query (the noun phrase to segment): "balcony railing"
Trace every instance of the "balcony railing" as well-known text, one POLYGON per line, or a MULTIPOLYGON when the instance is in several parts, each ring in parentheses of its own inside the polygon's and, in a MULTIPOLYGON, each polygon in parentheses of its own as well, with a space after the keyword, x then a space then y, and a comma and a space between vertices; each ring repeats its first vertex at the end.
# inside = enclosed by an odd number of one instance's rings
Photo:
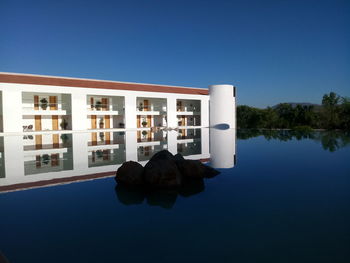
POLYGON ((151 105, 149 106, 137 106, 136 109, 138 111, 152 111, 165 112, 167 111, 166 106, 160 105, 151 105))
POLYGON ((180 112, 198 112, 200 111, 200 107, 192 106, 177 106, 177 111, 180 112))
POLYGON ((49 111, 58 110, 65 110, 68 108, 70 108, 70 104, 68 103, 39 103, 27 102, 23 102, 22 107, 23 110, 45 110, 49 111))
POLYGON ((124 108, 119 104, 88 104, 87 107, 88 110, 93 111, 113 111, 124 112, 124 108))

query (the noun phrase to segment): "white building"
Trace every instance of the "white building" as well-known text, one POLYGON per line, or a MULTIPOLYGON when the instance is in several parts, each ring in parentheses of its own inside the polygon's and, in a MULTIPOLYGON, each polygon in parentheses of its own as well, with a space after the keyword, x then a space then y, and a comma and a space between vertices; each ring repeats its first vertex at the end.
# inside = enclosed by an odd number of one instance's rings
MULTIPOLYGON (((207 127, 225 123, 231 128, 235 128, 236 95, 235 88, 231 85, 213 85, 206 89, 120 82, 32 75, 26 74, 0 73, 0 134, 52 131, 60 133, 61 130, 80 131, 90 130, 95 131, 121 129, 147 130, 153 127, 178 127, 182 128, 195 127, 207 127)), ((57 135, 55 144, 60 142, 57 135)))

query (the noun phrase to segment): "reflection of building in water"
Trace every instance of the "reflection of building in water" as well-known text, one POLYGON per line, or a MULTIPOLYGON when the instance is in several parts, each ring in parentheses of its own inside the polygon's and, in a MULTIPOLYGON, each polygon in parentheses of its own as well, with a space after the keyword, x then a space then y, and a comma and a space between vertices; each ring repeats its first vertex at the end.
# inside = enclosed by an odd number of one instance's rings
POLYGON ((92 132, 91 135, 91 139, 88 143, 88 167, 95 167, 100 166, 122 164, 125 160, 125 132, 92 132))
POLYGON ((140 161, 146 161, 150 159, 153 155, 155 153, 159 151, 167 149, 167 132, 163 130, 153 131, 148 131, 145 130, 141 131, 137 131, 137 160, 140 161))
POLYGON ((69 134, 41 134, 39 135, 27 135, 23 136, 24 164, 24 174, 26 175, 39 174, 51 172, 56 172, 68 170, 73 170, 72 151, 72 136, 69 134))
MULTIPOLYGON (((231 161, 230 157, 224 155, 233 156, 231 152, 227 150, 229 147, 234 154, 235 136, 225 130, 223 135, 210 133, 210 135, 219 148, 212 147, 213 153, 209 153, 209 129, 182 129, 177 131, 173 130, 169 131, 161 130, 153 131, 149 130, 118 132, 100 132, 60 134, 45 133, 47 134, 28 133, 24 136, 0 136, 0 161, 1 166, 0 191, 5 191, 77 181, 110 176, 114 176, 116 171, 124 161, 138 161, 144 166, 156 151, 167 149, 175 155, 178 151, 187 158, 207 162, 211 159, 215 165, 220 164, 219 157, 231 161), (219 140, 216 135, 225 139, 225 143, 219 140), (228 145, 233 144, 233 149, 228 145), (215 155, 219 155, 218 159, 215 155)), ((223 164, 227 167, 226 160, 223 164)))
POLYGON ((210 129, 210 145, 211 161, 211 165, 215 168, 231 168, 235 166, 236 160, 236 130, 234 129, 221 130, 217 129, 210 129))
POLYGON ((4 144, 3 137, 0 137, 0 178, 4 178, 5 177, 5 173, 4 156, 4 144))
POLYGON ((183 156, 187 156, 196 154, 200 154, 202 150, 201 145, 201 129, 179 129, 177 140, 178 140, 177 147, 177 152, 182 154, 183 156))

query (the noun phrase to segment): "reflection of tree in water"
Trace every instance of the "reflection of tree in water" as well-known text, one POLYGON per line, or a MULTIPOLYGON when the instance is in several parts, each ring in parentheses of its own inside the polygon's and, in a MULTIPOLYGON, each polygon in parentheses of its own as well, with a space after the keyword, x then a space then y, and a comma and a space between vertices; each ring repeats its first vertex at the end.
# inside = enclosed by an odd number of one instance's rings
POLYGON ((264 136, 265 139, 269 140, 273 139, 283 141, 289 141, 295 139, 297 140, 310 139, 321 143, 323 149, 328 151, 333 152, 339 149, 350 145, 350 132, 338 131, 306 131, 284 130, 269 130, 247 129, 238 129, 237 132, 237 139, 244 140, 260 136, 264 136))
POLYGON ((185 197, 189 197, 204 191, 205 187, 203 179, 192 179, 186 178, 186 179, 182 186, 176 189, 147 189, 139 187, 130 187, 120 184, 115 187, 115 191, 118 199, 122 204, 127 205, 133 205, 142 204, 146 199, 148 205, 153 206, 159 206, 166 209, 171 209, 175 203, 177 199, 178 195, 185 197))
POLYGON ((342 133, 344 132, 332 131, 328 131, 330 132, 325 132, 319 139, 322 145, 323 149, 333 152, 339 149, 350 145, 350 132, 342 133))

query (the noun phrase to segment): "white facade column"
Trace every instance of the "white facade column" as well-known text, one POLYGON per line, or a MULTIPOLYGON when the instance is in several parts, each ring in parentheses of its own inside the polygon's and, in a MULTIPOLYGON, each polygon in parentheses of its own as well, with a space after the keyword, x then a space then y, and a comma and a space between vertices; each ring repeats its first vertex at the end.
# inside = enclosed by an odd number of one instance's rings
POLYGON ((232 85, 213 85, 209 87, 210 105, 210 126, 212 127, 217 125, 221 125, 225 124, 229 126, 229 128, 236 128, 236 121, 235 114, 236 116, 235 99, 236 101, 235 92, 235 87, 232 85))
POLYGON ((0 89, 0 132, 3 132, 3 122, 2 107, 2 92, 0 89))
POLYGON ((177 155, 177 138, 178 132, 176 131, 168 131, 167 137, 168 141, 167 140, 168 146, 168 151, 175 155, 176 153, 177 155))
POLYGON ((208 155, 210 154, 209 139, 209 128, 202 128, 201 131, 201 149, 202 155, 208 155))
POLYGON ((2 92, 2 104, 3 126, 3 131, 6 132, 23 132, 22 122, 22 93, 20 90, 12 89, 4 89, 2 92))
POLYGON ((201 125, 199 126, 205 127, 209 127, 209 99, 207 98, 201 100, 201 125))
POLYGON ((88 143, 90 136, 91 138, 91 133, 72 133, 72 137, 73 165, 75 171, 83 171, 85 172, 88 168, 88 143))
POLYGON ((235 129, 231 129, 221 130, 213 128, 210 131, 210 151, 211 161, 212 167, 217 168, 230 168, 234 167, 235 163, 236 147, 236 134, 235 129))
POLYGON ((4 136, 4 155, 5 177, 5 184, 19 183, 23 180, 24 174, 24 159, 23 140, 23 136, 4 136))
POLYGON ((136 95, 128 95, 126 96, 125 97, 125 128, 128 129, 133 129, 137 128, 137 123, 136 125, 137 120, 136 113, 136 95))
POLYGON ((72 130, 86 130, 87 128, 87 95, 84 93, 82 93, 75 92, 71 94, 71 102, 72 126, 72 130))
POLYGON ((178 125, 177 117, 176 102, 176 98, 167 98, 167 127, 177 127, 178 125))
MULTIPOLYGON (((137 131, 135 130, 133 131, 126 131, 125 134, 125 147, 126 157, 126 161, 138 161, 137 154, 137 131)), ((136 120, 135 121, 136 123, 136 120)))

